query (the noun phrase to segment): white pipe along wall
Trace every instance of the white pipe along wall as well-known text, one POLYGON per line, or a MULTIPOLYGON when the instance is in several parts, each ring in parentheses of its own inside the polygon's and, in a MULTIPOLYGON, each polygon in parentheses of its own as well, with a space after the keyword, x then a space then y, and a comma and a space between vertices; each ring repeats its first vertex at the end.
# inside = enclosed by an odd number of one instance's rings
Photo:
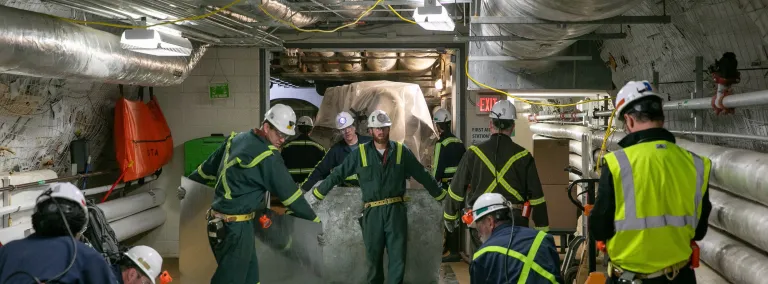
MULTIPOLYGON (((96 205, 103 210, 106 218, 112 228, 118 236, 118 240, 121 241, 160 226, 165 222, 166 216, 165 211, 158 207, 165 202, 166 190, 158 188, 142 193, 121 198, 98 204, 96 205), (124 239, 119 239, 121 235, 124 239)), ((17 239, 24 238, 24 232, 28 229, 32 228, 30 220, 26 222, 20 222, 9 227, 0 229, 0 242, 5 243, 17 239)))

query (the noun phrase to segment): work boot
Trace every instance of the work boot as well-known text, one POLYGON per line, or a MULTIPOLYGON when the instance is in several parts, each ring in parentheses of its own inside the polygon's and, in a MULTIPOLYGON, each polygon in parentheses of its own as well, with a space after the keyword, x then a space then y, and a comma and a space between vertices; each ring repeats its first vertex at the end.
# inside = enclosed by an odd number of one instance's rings
POLYGON ((453 253, 449 251, 446 251, 442 256, 442 263, 460 262, 461 260, 461 258, 459 254, 453 253))

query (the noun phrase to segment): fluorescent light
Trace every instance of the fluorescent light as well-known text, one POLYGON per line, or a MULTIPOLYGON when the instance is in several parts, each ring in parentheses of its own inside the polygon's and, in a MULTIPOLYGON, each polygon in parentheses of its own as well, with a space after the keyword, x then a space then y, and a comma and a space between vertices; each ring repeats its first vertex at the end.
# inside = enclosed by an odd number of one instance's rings
POLYGON ((154 26, 152 27, 148 27, 148 29, 155 30, 159 32, 174 36, 181 37, 182 36, 182 32, 174 29, 163 26, 154 26))
POLYGON ((438 79, 435 83, 435 89, 438 90, 442 90, 443 88, 443 83, 442 79, 438 79))
POLYGON ((426 30, 443 31, 453 31, 455 28, 455 24, 445 8, 439 2, 435 1, 433 6, 426 3, 430 0, 427 0, 424 7, 419 7, 414 11, 413 18, 420 26, 426 30))
POLYGON ((123 32, 121 39, 121 47, 124 49, 157 56, 190 56, 192 49, 191 42, 187 39, 182 37, 163 33, 156 30, 148 29, 131 29, 123 32))

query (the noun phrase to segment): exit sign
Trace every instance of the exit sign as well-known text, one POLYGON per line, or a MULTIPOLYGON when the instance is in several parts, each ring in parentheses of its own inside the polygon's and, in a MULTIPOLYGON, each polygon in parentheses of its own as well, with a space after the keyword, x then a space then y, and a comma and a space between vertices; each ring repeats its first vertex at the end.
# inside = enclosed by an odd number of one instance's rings
POLYGON ((500 96, 496 95, 479 94, 477 97, 476 106, 475 110, 477 115, 489 114, 491 111, 493 106, 496 102, 500 100, 500 96))

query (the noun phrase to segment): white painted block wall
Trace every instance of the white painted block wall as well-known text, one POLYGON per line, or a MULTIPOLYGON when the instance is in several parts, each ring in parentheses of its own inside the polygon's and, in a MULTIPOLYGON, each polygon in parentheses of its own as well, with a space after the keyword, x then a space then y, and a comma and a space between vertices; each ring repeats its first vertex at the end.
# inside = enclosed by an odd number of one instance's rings
POLYGON ((167 213, 166 223, 161 227, 150 232, 135 243, 152 246, 165 257, 179 257, 179 219, 180 203, 174 192, 180 183, 180 176, 184 174, 183 151, 183 143, 189 140, 207 136, 213 133, 228 134, 232 131, 244 131, 255 127, 261 120, 259 112, 259 75, 258 48, 214 48, 209 50, 182 85, 155 89, 155 93, 172 133, 174 144, 174 154, 170 163, 164 167, 162 175, 152 186, 165 188, 170 191, 163 207, 167 213), (230 99, 210 99, 208 93, 208 83, 218 83, 229 81, 230 91, 230 99))

